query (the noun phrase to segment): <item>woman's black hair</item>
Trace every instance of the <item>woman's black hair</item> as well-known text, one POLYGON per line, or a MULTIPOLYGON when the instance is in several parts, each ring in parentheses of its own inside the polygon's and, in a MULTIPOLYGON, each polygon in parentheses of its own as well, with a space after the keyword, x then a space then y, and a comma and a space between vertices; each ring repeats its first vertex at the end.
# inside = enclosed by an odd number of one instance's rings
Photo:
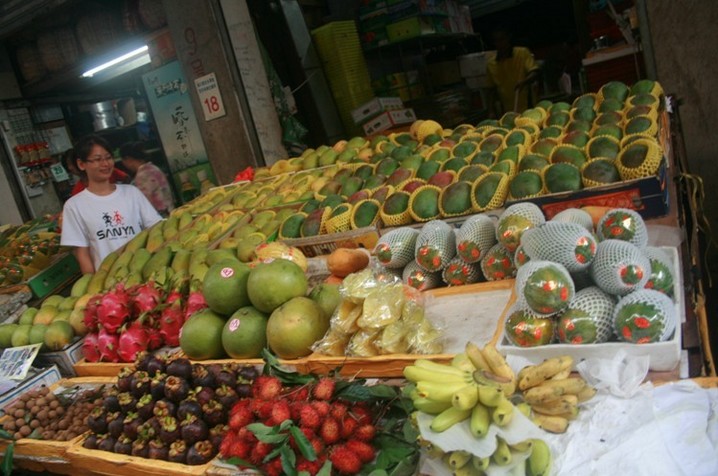
POLYGON ((78 160, 86 161, 93 147, 97 145, 104 148, 106 151, 111 152, 111 148, 108 142, 100 136, 94 134, 90 134, 80 139, 75 146, 76 156, 78 160))
POLYGON ((147 161, 147 160, 144 148, 144 144, 140 141, 133 142, 128 142, 120 146, 119 153, 121 158, 129 157, 143 161, 147 161))
POLYGON ((65 170, 69 171, 69 164, 72 163, 75 167, 76 170, 77 168, 76 162, 77 156, 74 148, 70 148, 64 152, 61 158, 61 164, 65 170))

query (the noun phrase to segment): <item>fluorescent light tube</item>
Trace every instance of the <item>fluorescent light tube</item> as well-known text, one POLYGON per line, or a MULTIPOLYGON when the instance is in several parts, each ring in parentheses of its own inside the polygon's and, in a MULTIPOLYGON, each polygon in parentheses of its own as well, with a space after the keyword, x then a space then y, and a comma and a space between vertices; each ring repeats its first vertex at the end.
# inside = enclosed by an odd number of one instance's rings
POLYGON ((146 45, 120 56, 98 66, 88 70, 82 73, 82 77, 86 77, 89 78, 93 76, 97 73, 116 65, 144 54, 146 60, 143 64, 150 62, 150 58, 148 52, 148 46, 146 45))

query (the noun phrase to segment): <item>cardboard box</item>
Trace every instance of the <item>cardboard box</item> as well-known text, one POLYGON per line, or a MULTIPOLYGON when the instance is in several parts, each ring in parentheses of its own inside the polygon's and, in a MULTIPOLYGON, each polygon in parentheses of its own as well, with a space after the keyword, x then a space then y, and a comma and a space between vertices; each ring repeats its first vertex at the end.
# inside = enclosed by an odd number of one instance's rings
POLYGON ((0 409, 3 409, 14 402, 23 394, 30 390, 44 386, 48 387, 62 378, 59 369, 54 365, 45 369, 32 369, 30 374, 14 388, 0 395, 0 409))
POLYGON ((435 34, 435 27, 430 17, 422 16, 415 16, 403 20, 388 24, 386 28, 388 36, 389 42, 397 42, 424 35, 435 34))
POLYGON ((40 353, 36 357, 35 361, 43 365, 52 365, 56 366, 64 377, 76 377, 77 375, 74 365, 83 359, 82 346, 84 338, 78 338, 61 351, 40 353))
POLYGON ((391 110, 398 110, 404 107, 402 100, 398 97, 376 97, 371 100, 363 104, 359 107, 351 111, 352 118, 357 125, 360 125, 372 118, 383 112, 391 110))
POLYGON ((364 133, 368 136, 393 127, 399 125, 412 123, 416 120, 416 116, 412 108, 393 111, 388 111, 381 114, 367 123, 363 125, 364 133))

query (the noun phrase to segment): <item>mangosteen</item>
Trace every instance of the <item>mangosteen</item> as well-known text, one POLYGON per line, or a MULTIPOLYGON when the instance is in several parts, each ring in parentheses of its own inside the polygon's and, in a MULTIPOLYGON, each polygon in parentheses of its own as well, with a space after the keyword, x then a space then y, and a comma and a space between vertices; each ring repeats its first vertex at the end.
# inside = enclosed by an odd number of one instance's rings
POLYGON ((137 371, 132 378, 131 387, 131 393, 137 400, 146 394, 150 393, 150 389, 151 379, 146 371, 137 371))
POLYGON ((233 386, 236 384, 237 376, 229 367, 225 367, 215 375, 216 386, 226 385, 227 386, 233 386))
POLYGON ((198 441, 191 446, 187 452, 186 464, 191 465, 200 465, 208 462, 214 457, 214 450, 210 441, 205 440, 203 441, 198 441))
POLYGON ((221 364, 209 364, 205 366, 207 369, 215 378, 222 369, 223 371, 223 365, 221 364))
POLYGON ((138 428, 143 422, 139 415, 135 412, 129 412, 123 421, 123 433, 131 439, 133 440, 137 437, 138 433, 138 428))
POLYGON ((238 383, 235 388, 236 395, 240 398, 246 398, 251 397, 252 393, 252 388, 251 384, 245 383, 238 383))
POLYGON ((215 392, 212 388, 208 387, 201 387, 196 391, 195 396, 197 401, 201 406, 212 400, 215 399, 215 392))
POLYGON ((194 364, 192 367, 192 381, 194 386, 205 387, 203 386, 211 387, 215 387, 215 380, 213 374, 209 372, 205 366, 201 364, 194 364))
POLYGON ((122 412, 115 412, 107 415, 107 431, 113 438, 117 439, 123 433, 124 429, 124 418, 122 412))
POLYGON ((153 416, 153 411, 155 404, 155 402, 151 394, 146 394, 140 398, 136 406, 136 410, 138 415, 143 421, 148 419, 153 416))
POLYGON ((237 372, 238 378, 238 382, 241 378, 243 380, 242 383, 250 383, 254 381, 259 375, 257 368, 251 365, 243 365, 237 372))
POLYGON ((208 435, 208 429, 206 423, 195 415, 189 415, 180 423, 181 437, 188 445, 191 445, 198 441, 206 439, 208 435))
POLYGON ((214 426, 226 421, 226 416, 223 405, 219 401, 215 400, 211 400, 202 406, 202 410, 204 415, 203 420, 210 426, 214 426))
POLYGON ((128 392, 131 387, 131 382, 134 371, 131 367, 123 367, 118 374, 117 379, 117 387, 119 392, 128 392))
POLYGON ((88 416, 86 422, 88 427, 93 433, 97 434, 101 434, 107 432, 107 413, 103 408, 98 406, 94 408, 88 416))
POLYGON ((190 396, 185 399, 179 403, 177 410, 177 418, 181 421, 185 419, 188 414, 193 414, 199 417, 202 417, 202 411, 201 406, 193 396, 190 396))
POLYGON ((163 399, 156 402, 153 409, 153 416, 160 418, 166 416, 176 416, 176 410, 177 406, 175 403, 168 400, 163 399))
POLYGON ((168 454, 168 461, 178 463, 184 464, 186 461, 187 451, 187 447, 186 443, 182 440, 178 440, 171 443, 168 454))
POLYGON ((114 450, 114 446, 116 442, 115 438, 114 438, 108 434, 98 436, 97 445, 97 449, 99 450, 112 452, 114 450))
POLYGON ((168 363, 166 367, 166 373, 171 376, 180 377, 186 381, 189 381, 192 377, 192 364, 188 359, 184 358, 177 358, 168 363))
POLYGON ((146 370, 149 376, 152 377, 159 373, 164 373, 166 368, 166 363, 164 357, 155 355, 153 355, 147 359, 148 361, 146 366, 146 370))
POLYGON ((186 380, 177 376, 171 375, 166 378, 164 392, 166 398, 174 402, 179 402, 185 399, 189 393, 190 388, 186 380))
POLYGON ((130 392, 123 392, 118 395, 118 402, 122 411, 126 413, 131 411, 135 411, 136 407, 137 401, 130 392))
POLYGON ((83 443, 83 447, 89 449, 96 449, 97 447, 97 442, 98 436, 94 434, 90 434, 84 441, 83 443))
POLYGON ((166 374, 162 373, 157 373, 151 380, 150 388, 150 392, 154 399, 157 400, 164 398, 164 388, 165 384, 166 374))
POLYGON ((217 451, 223 439, 225 434, 229 431, 229 426, 225 424, 219 424, 209 429, 209 440, 212 444, 215 451, 217 451))
POLYGON ((221 385, 215 392, 216 399, 222 404, 225 409, 230 409, 237 402, 239 398, 236 392, 232 387, 225 385, 221 385))
POLYGON ((180 438, 180 427, 178 422, 175 417, 167 416, 169 417, 164 417, 160 420, 160 424, 159 437, 163 442, 169 445, 180 438))
POLYGON ((113 412, 121 410, 118 399, 118 391, 115 387, 107 392, 103 400, 103 405, 105 409, 109 412, 113 412))
POLYGON ((161 418, 166 418, 164 417, 153 417, 146 421, 150 426, 154 432, 154 436, 158 436, 161 429, 161 418))
POLYGON ((147 441, 142 439, 137 439, 132 443, 131 454, 132 456, 136 456, 146 458, 148 454, 148 449, 149 449, 147 441))
POLYGON ((150 459, 167 460, 168 454, 168 449, 166 445, 161 441, 157 439, 154 439, 149 442, 149 448, 147 457, 150 459))
POLYGON ((120 454, 130 455, 132 451, 132 446, 133 440, 126 435, 121 435, 117 440, 114 446, 114 452, 120 454))
POLYGON ((146 442, 154 438, 157 434, 157 433, 151 422, 152 418, 146 422, 142 423, 137 429, 137 439, 142 440, 146 442))
POLYGON ((147 366, 149 359, 152 355, 149 351, 144 350, 137 353, 136 355, 134 364, 136 369, 142 371, 147 371, 147 366))

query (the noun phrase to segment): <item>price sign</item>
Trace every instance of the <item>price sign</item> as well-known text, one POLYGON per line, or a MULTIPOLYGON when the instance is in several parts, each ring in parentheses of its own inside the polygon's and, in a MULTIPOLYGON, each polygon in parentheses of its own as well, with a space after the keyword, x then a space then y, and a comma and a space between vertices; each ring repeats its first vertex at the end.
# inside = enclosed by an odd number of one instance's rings
POLYGON ((61 164, 55 164, 50 166, 50 170, 53 176, 54 182, 59 182, 69 180, 68 174, 64 168, 61 164))
POLYGON ((208 121, 224 116, 226 114, 217 81, 214 73, 211 73, 193 80, 194 81, 203 111, 205 120, 208 121))

